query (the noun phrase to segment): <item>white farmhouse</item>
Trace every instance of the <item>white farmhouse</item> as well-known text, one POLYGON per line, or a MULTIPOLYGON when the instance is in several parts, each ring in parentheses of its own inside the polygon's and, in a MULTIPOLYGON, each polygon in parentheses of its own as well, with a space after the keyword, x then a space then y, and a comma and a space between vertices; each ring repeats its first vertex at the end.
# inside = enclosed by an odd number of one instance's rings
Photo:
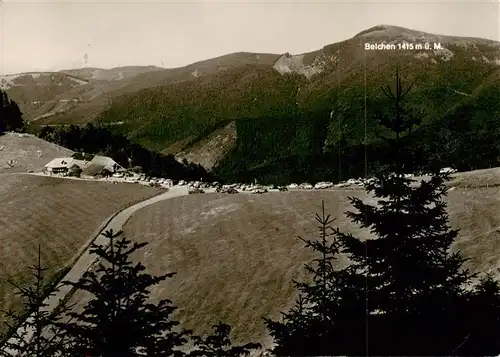
POLYGON ((78 166, 82 171, 82 177, 94 177, 101 174, 105 171, 110 173, 125 172, 126 170, 112 159, 108 157, 104 156, 76 153, 71 157, 57 158, 44 165, 47 172, 55 174, 63 174, 68 172, 73 165, 78 166))

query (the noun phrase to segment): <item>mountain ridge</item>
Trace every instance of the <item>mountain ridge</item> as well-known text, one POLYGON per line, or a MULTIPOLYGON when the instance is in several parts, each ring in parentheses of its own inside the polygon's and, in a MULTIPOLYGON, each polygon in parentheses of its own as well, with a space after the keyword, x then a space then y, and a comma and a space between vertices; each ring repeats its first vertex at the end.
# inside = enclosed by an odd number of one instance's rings
MULTIPOLYGON (((237 52, 194 63, 183 67, 146 71, 129 78, 111 81, 99 81, 71 89, 73 94, 80 93, 84 99, 65 111, 54 112, 54 108, 47 105, 35 114, 47 116, 36 120, 36 124, 71 124, 124 122, 117 130, 140 144, 157 151, 177 155, 179 160, 186 158, 196 163, 204 163, 209 170, 225 159, 238 145, 237 121, 242 118, 286 117, 299 112, 318 112, 331 113, 333 108, 337 117, 346 118, 347 138, 352 145, 361 138, 364 128, 355 118, 364 116, 363 98, 366 94, 372 102, 381 99, 380 85, 391 84, 395 69, 400 68, 404 80, 416 84, 411 105, 430 112, 430 122, 439 121, 457 108, 472 103, 486 110, 476 99, 499 88, 500 43, 492 40, 434 34, 398 26, 378 25, 360 32, 348 39, 324 46, 319 50, 298 54, 263 54, 247 52, 237 52), (364 49, 364 42, 397 43, 435 40, 440 44, 439 48, 389 51, 370 51, 364 49)), ((335 143, 339 135, 338 118, 330 118, 327 133, 327 143, 335 143)), ((369 124, 369 138, 375 135, 375 125, 369 124)))
MULTIPOLYGON (((500 44, 493 40, 435 34, 391 25, 378 25, 355 34, 352 38, 324 46, 318 50, 296 54, 280 54, 241 52, 235 52, 173 68, 164 68, 153 66, 126 66, 107 69, 93 68, 68 69, 57 72, 82 78, 86 80, 103 80, 107 82, 97 82, 91 83, 86 87, 75 89, 64 94, 72 99, 81 96, 85 98, 81 100, 73 107, 53 109, 54 102, 41 108, 34 108, 28 105, 26 100, 14 90, 11 96, 16 100, 21 102, 21 108, 30 120, 55 116, 56 119, 67 112, 73 112, 84 121, 87 107, 92 117, 109 104, 110 99, 146 88, 189 80, 205 75, 216 73, 246 64, 256 64, 271 65, 282 74, 287 73, 298 73, 310 78, 325 71, 339 59, 335 55, 336 51, 347 51, 342 48, 359 40, 377 39, 382 42, 389 40, 394 42, 404 38, 408 40, 423 37, 430 41, 435 40, 444 45, 448 44, 466 46, 471 46, 470 50, 484 51, 477 48, 478 44, 485 46, 493 46, 495 53, 500 44)), ((490 57, 482 55, 476 60, 490 61, 500 64, 500 56, 490 57)), ((450 52, 445 48, 440 51, 449 57, 450 52)), ((42 101, 47 98, 35 98, 30 101, 42 101)), ((52 101, 63 99, 53 96, 52 101)), ((429 56, 425 52, 420 56, 429 56)), ((360 57, 359 53, 354 57, 360 57)))

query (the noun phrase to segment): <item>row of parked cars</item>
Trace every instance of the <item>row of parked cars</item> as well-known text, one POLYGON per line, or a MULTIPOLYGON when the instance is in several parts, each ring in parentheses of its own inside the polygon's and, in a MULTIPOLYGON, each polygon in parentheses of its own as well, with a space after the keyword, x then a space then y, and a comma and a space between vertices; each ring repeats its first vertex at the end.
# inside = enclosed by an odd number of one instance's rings
POLYGON ((189 193, 204 193, 203 188, 215 188, 215 192, 220 193, 235 194, 241 191, 245 191, 250 193, 259 194, 264 193, 269 191, 265 186, 256 185, 238 184, 233 184, 223 185, 217 182, 211 183, 203 183, 195 182, 193 183, 188 183, 189 193))
POLYGON ((241 191, 256 194, 260 194, 268 192, 270 190, 288 191, 290 189, 301 189, 305 190, 314 189, 325 189, 335 187, 345 187, 354 184, 363 185, 363 180, 350 180, 344 183, 334 184, 331 182, 320 182, 314 185, 307 183, 297 184, 293 183, 286 186, 268 186, 253 184, 233 184, 223 185, 219 183, 204 184, 192 183, 187 184, 190 190, 189 193, 204 193, 203 188, 210 187, 215 188, 215 191, 219 193, 224 193, 233 194, 241 191))
POLYGON ((307 183, 298 184, 294 183, 285 186, 289 189, 303 189, 307 190, 318 189, 325 189, 334 187, 337 188, 341 188, 351 186, 353 185, 362 186, 367 182, 372 182, 376 179, 372 178, 366 179, 358 178, 360 179, 350 179, 346 181, 342 181, 336 184, 332 182, 319 182, 314 185, 307 183))
POLYGON ((351 179, 347 181, 336 184, 329 182, 319 182, 314 185, 307 183, 297 184, 293 183, 286 186, 269 186, 254 184, 242 184, 236 183, 224 185, 218 182, 186 181, 182 180, 175 182, 170 179, 151 177, 147 177, 143 175, 135 178, 125 178, 125 181, 147 184, 154 187, 170 187, 175 185, 180 186, 187 186, 190 193, 205 193, 204 189, 214 188, 216 192, 232 194, 242 191, 255 194, 260 194, 268 192, 271 189, 276 189, 280 191, 287 191, 290 189, 303 189, 307 190, 312 189, 325 189, 334 187, 339 188, 354 185, 362 186, 365 180, 361 179, 351 179))
MULTIPOLYGON (((170 179, 151 177, 147 177, 144 175, 140 175, 133 178, 126 178, 126 181, 131 181, 158 187, 170 187, 175 185, 188 187, 190 193, 205 193, 204 189, 215 189, 215 192, 233 194, 242 191, 257 194, 267 193, 269 189, 276 189, 280 191, 286 191, 295 189, 308 190, 317 189, 340 188, 353 186, 355 185, 361 187, 368 183, 374 183, 375 177, 367 178, 360 178, 356 179, 352 178, 335 184, 332 182, 319 182, 313 185, 309 183, 298 184, 294 183, 284 186, 268 186, 253 184, 242 184, 236 183, 224 185, 218 182, 187 181, 183 180, 176 182, 170 179)), ((448 167, 440 169, 440 173, 456 173, 455 169, 448 167)), ((425 173, 419 173, 417 174, 405 174, 405 178, 412 178, 416 176, 425 176, 425 173)))

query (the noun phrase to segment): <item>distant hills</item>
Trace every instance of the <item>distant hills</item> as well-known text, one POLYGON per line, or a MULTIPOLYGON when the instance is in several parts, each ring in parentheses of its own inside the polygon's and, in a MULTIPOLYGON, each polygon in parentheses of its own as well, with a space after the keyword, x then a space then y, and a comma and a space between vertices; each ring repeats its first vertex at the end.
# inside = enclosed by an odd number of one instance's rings
POLYGON ((73 111, 94 101, 102 95, 126 85, 126 81, 144 73, 162 70, 161 68, 152 66, 133 66, 129 67, 120 67, 109 69, 85 68, 55 72, 35 72, 23 73, 0 76, 0 89, 6 90, 10 97, 14 99, 20 106, 28 120, 35 120, 73 111))
POLYGON ((119 80, 132 78, 140 74, 146 73, 154 71, 158 71, 163 70, 163 68, 154 66, 126 66, 124 67, 117 67, 109 69, 104 69, 87 67, 78 69, 65 70, 59 71, 62 73, 79 77, 91 81, 99 80, 104 81, 115 81, 119 80))
POLYGON ((107 123, 124 122, 117 129, 126 134, 133 140, 152 149, 176 155, 212 168, 238 147, 237 121, 246 118, 271 118, 293 116, 299 113, 313 113, 328 118, 326 146, 338 140, 341 125, 343 138, 353 144, 374 137, 376 129, 372 118, 372 104, 382 99, 381 86, 393 83, 395 67, 400 68, 404 81, 415 83, 409 101, 418 109, 425 109, 428 123, 448 120, 465 107, 475 113, 497 113, 500 107, 495 99, 499 88, 500 43, 484 39, 432 34, 395 26, 381 25, 362 31, 353 37, 312 52, 295 55, 289 54, 235 53, 191 64, 184 67, 169 69, 154 67, 125 67, 106 70, 91 68, 62 71, 57 74, 22 74, 15 79, 3 78, 0 82, 8 82, 8 95, 18 101, 27 118, 38 124, 59 124, 97 122, 107 123), (394 44, 397 49, 383 51, 365 50, 365 43, 394 44), (414 44, 414 49, 398 49, 404 45, 414 44), (365 113, 365 97, 368 109, 365 113))
POLYGON ((68 121, 68 116, 72 116, 70 121, 83 122, 88 122, 104 108, 108 107, 112 99, 150 87, 181 82, 209 74, 213 74, 245 64, 257 64, 272 65, 280 55, 236 53, 194 63, 184 67, 166 69, 154 66, 130 66, 107 69, 93 68, 85 68, 66 70, 55 72, 36 72, 13 74, 0 77, 0 89, 6 90, 10 97, 17 101, 29 121, 50 118, 45 120, 54 123, 68 121))

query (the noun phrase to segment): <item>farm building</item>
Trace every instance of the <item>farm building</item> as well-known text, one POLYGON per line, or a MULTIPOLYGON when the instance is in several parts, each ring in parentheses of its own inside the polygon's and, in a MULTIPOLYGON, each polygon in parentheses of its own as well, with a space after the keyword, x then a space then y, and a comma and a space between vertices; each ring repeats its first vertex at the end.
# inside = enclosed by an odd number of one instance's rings
POLYGON ((62 173, 66 173, 68 172, 70 167, 74 164, 74 159, 70 157, 65 157, 63 158, 55 158, 45 165, 45 168, 47 172, 57 174, 62 173))
POLYGON ((96 163, 91 162, 82 172, 82 177, 95 178, 101 178, 110 176, 114 173, 104 165, 96 163))
POLYGON ((101 165, 102 169, 106 169, 108 171, 113 173, 126 171, 126 169, 121 166, 112 159, 108 157, 104 156, 95 155, 91 160, 90 163, 94 165, 101 165))
POLYGON ((67 173, 74 164, 82 170, 81 175, 88 177, 104 176, 108 173, 113 173, 126 171, 123 167, 118 164, 111 158, 104 156, 94 155, 75 153, 72 157, 60 158, 56 158, 45 165, 46 170, 51 173, 67 173))
POLYGON ((97 176, 98 175, 104 170, 104 166, 102 165, 97 164, 93 163, 90 163, 87 167, 82 170, 82 176, 93 177, 97 176))

